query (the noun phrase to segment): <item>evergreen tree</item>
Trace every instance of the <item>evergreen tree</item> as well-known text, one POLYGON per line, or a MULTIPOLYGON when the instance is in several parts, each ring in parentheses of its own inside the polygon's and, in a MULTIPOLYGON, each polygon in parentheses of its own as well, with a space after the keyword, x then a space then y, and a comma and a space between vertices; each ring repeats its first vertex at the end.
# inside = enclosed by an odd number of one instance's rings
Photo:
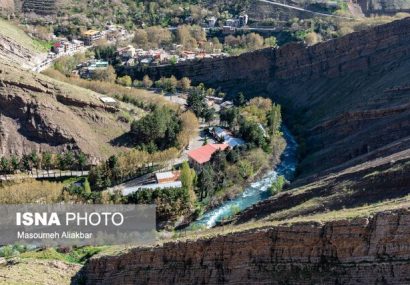
POLYGON ((72 171, 74 166, 74 161, 75 161, 73 153, 71 151, 67 151, 64 155, 63 159, 65 162, 65 167, 69 169, 70 171, 71 169, 71 173, 72 175, 72 171))
POLYGON ((215 184, 214 179, 215 174, 211 166, 209 165, 205 165, 207 166, 204 166, 198 178, 198 182, 200 194, 200 199, 202 200, 209 195, 212 195, 215 188, 215 184))
POLYGON ((2 157, 0 161, 0 168, 2 173, 4 174, 8 174, 10 171, 10 164, 8 159, 4 157, 2 157))
POLYGON ((85 154, 81 152, 79 152, 76 156, 77 164, 80 170, 81 170, 81 174, 83 174, 83 171, 87 164, 87 158, 85 154))
POLYGON ((14 174, 17 170, 18 170, 20 165, 20 161, 18 157, 14 155, 11 158, 11 167, 14 174))
POLYGON ((277 104, 273 104, 272 108, 268 114, 267 118, 268 120, 268 125, 270 129, 270 134, 273 135, 279 130, 282 122, 281 111, 281 106, 277 104))
POLYGON ((184 161, 182 165, 180 178, 182 183, 183 187, 187 190, 189 199, 191 206, 193 206, 193 205, 196 200, 196 196, 194 190, 194 184, 196 176, 195 170, 190 168, 188 162, 184 161))
POLYGON ((42 154, 42 162, 44 167, 47 171, 47 172, 49 176, 49 171, 51 167, 52 161, 52 154, 49 152, 47 151, 42 154))

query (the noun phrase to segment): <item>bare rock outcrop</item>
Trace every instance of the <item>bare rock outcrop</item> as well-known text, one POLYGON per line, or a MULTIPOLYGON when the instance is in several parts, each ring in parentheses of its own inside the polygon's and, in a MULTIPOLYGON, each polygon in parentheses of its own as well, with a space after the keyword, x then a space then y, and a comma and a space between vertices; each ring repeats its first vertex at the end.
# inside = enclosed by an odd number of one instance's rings
POLYGON ((117 120, 116 111, 114 107, 104 105, 99 99, 99 95, 90 91, 53 80, 41 75, 36 75, 15 67, 11 64, 6 64, 0 67, 0 154, 7 156, 13 154, 21 155, 33 151, 46 151, 59 152, 68 149, 80 150, 92 157, 103 158, 115 152, 115 148, 109 142, 127 131, 128 127, 117 120))
POLYGON ((299 136, 303 158, 300 169, 307 175, 339 165, 378 149, 387 144, 410 136, 410 120, 409 89, 403 89, 398 93, 390 93, 385 90, 408 84, 408 71, 410 67, 410 17, 309 47, 299 44, 290 44, 277 49, 266 49, 224 59, 205 59, 194 63, 144 69, 130 68, 121 71, 140 78, 145 72, 154 78, 173 74, 179 77, 187 76, 196 84, 202 82, 209 86, 222 89, 233 97, 241 91, 249 97, 262 95, 272 97, 286 107, 285 117, 289 124, 299 136))
POLYGON ((408 209, 399 211, 380 213, 371 218, 360 218, 323 223, 300 223, 248 231, 192 241, 167 243, 159 247, 134 249, 119 256, 107 256, 91 259, 77 277, 86 279, 84 284, 240 284, 408 284, 410 265, 410 213, 408 209))

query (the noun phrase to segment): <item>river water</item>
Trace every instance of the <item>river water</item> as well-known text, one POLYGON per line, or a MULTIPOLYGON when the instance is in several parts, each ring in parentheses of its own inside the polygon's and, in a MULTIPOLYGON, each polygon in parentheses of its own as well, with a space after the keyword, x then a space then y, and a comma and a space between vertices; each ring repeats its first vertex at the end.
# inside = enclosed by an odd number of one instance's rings
POLYGON ((265 174, 262 179, 253 183, 248 187, 245 190, 240 196, 232 200, 228 200, 218 207, 206 213, 197 220, 190 225, 192 226, 203 226, 210 228, 214 226, 219 222, 232 216, 233 211, 242 211, 251 206, 261 201, 268 199, 271 195, 269 189, 272 184, 277 178, 279 176, 283 175, 288 180, 292 180, 294 175, 297 164, 297 144, 294 138, 286 127, 282 127, 282 131, 286 140, 287 145, 282 155, 280 164, 274 169, 265 174))

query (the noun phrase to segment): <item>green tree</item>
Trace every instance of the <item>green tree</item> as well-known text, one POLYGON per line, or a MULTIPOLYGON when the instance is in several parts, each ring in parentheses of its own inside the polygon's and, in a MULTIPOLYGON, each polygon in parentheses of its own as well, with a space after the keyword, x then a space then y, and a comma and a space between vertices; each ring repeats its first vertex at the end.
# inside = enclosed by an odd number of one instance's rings
POLYGON ((258 123, 251 121, 246 121, 246 120, 241 123, 239 131, 241 135, 245 140, 246 141, 259 147, 263 147, 266 143, 265 137, 263 131, 258 123))
POLYGON ((116 81, 116 73, 114 68, 111 65, 107 67, 109 68, 103 69, 98 69, 93 72, 91 76, 92 79, 95 80, 113 83, 116 81))
POLYGON ((130 76, 126 75, 122 77, 118 77, 116 81, 118 85, 119 84, 123 86, 130 87, 131 87, 132 83, 132 78, 130 76))
POLYGON ((42 154, 42 162, 44 167, 47 171, 47 172, 49 176, 49 172, 52 165, 52 154, 48 151, 47 151, 42 154))
POLYGON ((1 171, 3 174, 8 174, 10 171, 10 164, 8 159, 4 157, 2 157, 0 161, 0 165, 1 171))
POLYGON ((253 168, 251 164, 248 160, 240 160, 238 165, 239 167, 239 172, 242 177, 242 178, 247 179, 253 175, 253 168))
POLYGON ((148 75, 145 75, 143 78, 143 79, 142 83, 145 88, 151 88, 153 84, 153 82, 148 75))
POLYGON ((190 91, 188 94, 187 100, 187 104, 190 110, 192 110, 197 117, 203 117, 204 114, 208 107, 206 103, 206 98, 205 89, 203 83, 198 86, 190 89, 190 91))
POLYGON ((111 59, 115 58, 116 48, 114 45, 110 45, 104 44, 102 45, 97 45, 94 49, 95 58, 97 59, 101 59, 106 61, 110 61, 111 59))
POLYGON ((23 170, 24 170, 28 172, 30 172, 32 169, 32 162, 29 155, 25 154, 24 156, 23 154, 22 161, 23 170))
POLYGON ((65 170, 66 166, 66 162, 63 155, 59 153, 58 155, 57 153, 57 163, 60 173, 60 177, 61 175, 62 170, 65 170))
POLYGON ((268 124, 270 130, 270 134, 273 135, 278 131, 280 127, 282 122, 281 111, 281 106, 277 104, 273 104, 273 105, 271 109, 268 114, 267 118, 268 124))
POLYGON ((244 106, 246 102, 245 96, 244 96, 243 92, 239 92, 237 97, 235 97, 234 102, 236 106, 244 106))
POLYGON ((272 195, 274 195, 281 192, 282 191, 284 186, 286 182, 286 180, 284 176, 278 176, 277 178, 272 184, 270 188, 270 191, 272 195))
POLYGON ((65 167, 67 167, 70 171, 71 169, 71 175, 75 164, 75 159, 73 153, 70 151, 68 151, 64 153, 64 155, 63 159, 65 163, 65 167))
POLYGON ((32 163, 33 167, 37 168, 36 169, 36 173, 38 176, 38 171, 41 166, 41 161, 37 153, 38 152, 33 151, 30 156, 30 159, 32 163))
POLYGON ((85 193, 91 193, 92 191, 91 192, 91 187, 89 182, 87 178, 86 178, 83 184, 84 189, 85 193))
POLYGON ((233 108, 220 110, 220 118, 221 122, 226 124, 230 127, 229 128, 233 129, 238 125, 239 115, 239 109, 235 107, 233 108))
POLYGON ((173 93, 176 93, 176 89, 178 84, 177 78, 176 80, 175 76, 171 76, 170 78, 165 78, 164 77, 162 86, 165 91, 173 93))
POLYGON ((178 86, 181 90, 185 92, 188 91, 191 87, 191 80, 189 78, 185 77, 183 77, 179 82, 178 86))
POLYGON ((272 36, 272 37, 265 38, 265 46, 272 47, 277 47, 277 41, 276 37, 272 36))
POLYGON ((138 121, 134 121, 131 126, 131 132, 134 136, 136 145, 144 146, 152 145, 162 150, 174 146, 178 143, 177 136, 181 130, 181 120, 174 111, 166 107, 156 107, 153 112, 147 115, 138 121))
POLYGON ((205 165, 207 166, 204 166, 198 178, 198 185, 200 193, 200 200, 202 200, 208 196, 208 195, 212 195, 215 189, 215 182, 214 177, 215 179, 215 174, 211 166, 209 165, 205 165))
POLYGON ((91 169, 89 174, 88 179, 92 188, 92 189, 99 190, 97 191, 104 189, 105 187, 104 175, 103 170, 101 166, 96 166, 91 169))
POLYGON ((110 156, 107 162, 107 165, 109 169, 114 183, 115 183, 119 180, 121 171, 119 167, 118 161, 118 157, 114 155, 113 155, 111 156, 110 156))
POLYGON ((213 121, 215 117, 216 113, 215 109, 211 108, 206 108, 204 111, 203 117, 204 117, 205 122, 209 123, 213 121))
POLYGON ((184 161, 182 165, 180 177, 183 187, 187 189, 190 200, 191 206, 193 206, 193 205, 196 200, 196 196, 194 190, 194 185, 196 177, 196 175, 195 170, 190 168, 188 162, 184 161))
POLYGON ((11 167, 14 174, 19 168, 20 166, 20 161, 18 157, 14 155, 12 155, 11 160, 11 167))
POLYGON ((83 174, 83 171, 87 164, 87 158, 85 154, 81 152, 79 152, 76 156, 76 158, 77 164, 80 170, 81 170, 81 174, 83 174))

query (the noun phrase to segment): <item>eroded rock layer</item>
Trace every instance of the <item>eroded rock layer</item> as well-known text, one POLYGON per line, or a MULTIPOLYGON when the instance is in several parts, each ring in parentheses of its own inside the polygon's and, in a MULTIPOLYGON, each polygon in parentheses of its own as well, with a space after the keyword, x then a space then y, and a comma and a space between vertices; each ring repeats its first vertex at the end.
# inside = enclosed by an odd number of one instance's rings
POLYGON ((113 107, 104 105, 99 99, 100 95, 85 89, 80 88, 56 81, 39 74, 37 75, 18 68, 11 64, 3 62, 0 68, 0 155, 9 156, 13 154, 22 155, 35 151, 40 152, 49 151, 56 153, 69 149, 82 151, 94 159, 102 159, 113 153, 115 149, 110 142, 128 130, 127 126, 117 120, 117 109, 113 107))
POLYGON ((197 84, 202 82, 215 88, 220 88, 234 96, 242 90, 248 97, 264 95, 272 97, 284 105, 288 123, 293 129, 299 125, 301 148, 304 159, 300 168, 305 175, 324 170, 344 163, 377 150, 388 144, 410 136, 410 51, 410 18, 407 18, 310 47, 306 47, 301 44, 291 44, 278 49, 267 49, 226 59, 204 60, 193 63, 140 70, 133 68, 123 71, 138 77, 147 72, 154 78, 175 75, 179 77, 187 76, 197 84))
POLYGON ((124 255, 91 259, 82 272, 86 277, 86 284, 299 284, 408 284, 410 280, 410 212, 406 210, 379 214, 372 218, 364 218, 331 222, 325 224, 311 223, 304 223, 245 232, 195 241, 168 243, 160 247, 145 249, 135 249, 124 255))

